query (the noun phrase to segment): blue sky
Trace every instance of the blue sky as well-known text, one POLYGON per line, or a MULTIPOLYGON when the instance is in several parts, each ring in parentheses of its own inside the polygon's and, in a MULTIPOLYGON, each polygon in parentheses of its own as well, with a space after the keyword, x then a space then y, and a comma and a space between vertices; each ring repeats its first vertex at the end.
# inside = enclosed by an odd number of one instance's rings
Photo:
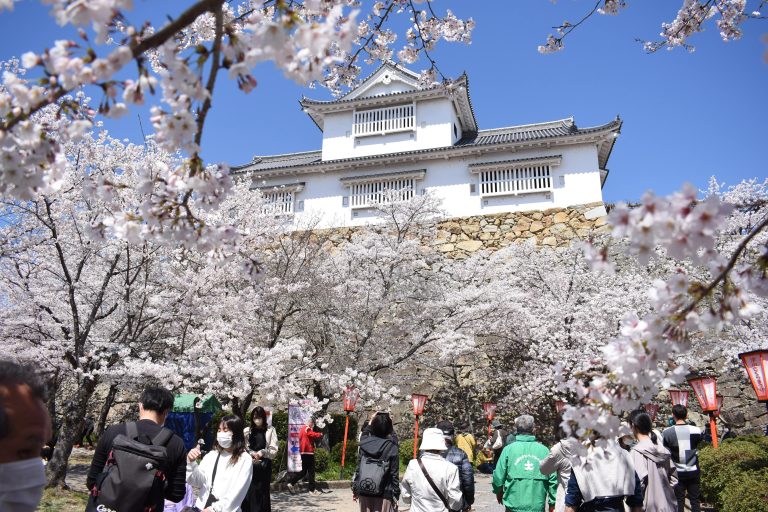
MULTIPOLYGON (((605 201, 636 199, 647 189, 669 194, 687 180, 703 188, 711 174, 731 184, 748 177, 766 178, 766 92, 768 65, 762 60, 768 47, 762 39, 768 30, 768 22, 748 21, 742 40, 723 44, 713 24, 690 41, 697 46, 693 54, 680 49, 645 55, 636 39, 651 39, 659 32, 661 23, 673 19, 681 0, 634 0, 620 16, 596 16, 566 39, 566 50, 554 55, 540 55, 537 50, 553 27, 566 19, 575 21, 594 4, 589 0, 434 0, 436 11, 452 10, 460 17, 473 17, 477 24, 471 46, 443 42, 433 54, 446 77, 468 72, 472 102, 481 129, 552 120, 573 116, 580 127, 602 124, 620 114, 625 123, 609 164, 611 173, 604 190, 605 201)), ((222 75, 203 139, 205 159, 241 165, 257 155, 319 149, 322 135, 298 105, 300 97, 327 98, 329 94, 319 89, 310 90, 287 80, 270 64, 263 64, 254 71, 259 86, 246 96, 222 75)), ((73 30, 59 28, 39 1, 21 0, 13 12, 0 14, 0 61, 29 50, 40 51, 58 38, 73 38, 73 30)), ((189 2, 177 0, 135 0, 136 10, 129 18, 134 22, 180 12, 189 2)), ((141 142, 141 133, 136 111, 108 128, 114 135, 141 142)), ((139 111, 145 131, 152 130, 146 111, 139 111)), ((415 71, 428 66, 423 60, 411 66, 415 71)))

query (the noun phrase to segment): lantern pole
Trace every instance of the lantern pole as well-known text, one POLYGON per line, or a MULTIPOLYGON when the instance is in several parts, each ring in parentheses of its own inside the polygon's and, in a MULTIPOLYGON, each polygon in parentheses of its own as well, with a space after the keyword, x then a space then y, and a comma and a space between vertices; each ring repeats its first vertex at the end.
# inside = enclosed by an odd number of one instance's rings
POLYGON ((418 444, 419 422, 419 415, 415 415, 414 441, 413 450, 413 459, 417 459, 418 444))
POLYGON ((341 461, 341 465, 339 479, 343 479, 343 473, 345 465, 345 457, 347 444, 349 421, 349 417, 350 411, 345 411, 346 414, 345 425, 343 441, 343 445, 341 461))

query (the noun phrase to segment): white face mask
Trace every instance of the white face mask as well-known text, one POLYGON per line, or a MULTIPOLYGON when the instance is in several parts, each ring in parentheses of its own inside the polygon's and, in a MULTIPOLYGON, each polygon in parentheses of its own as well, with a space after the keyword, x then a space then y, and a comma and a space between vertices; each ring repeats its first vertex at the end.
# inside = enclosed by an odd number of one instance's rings
POLYGON ((4 512, 35 512, 42 497, 43 488, 46 482, 44 466, 41 458, 33 458, 20 461, 0 464, 0 509, 4 512))
POLYGON ((220 446, 225 449, 232 447, 232 432, 217 432, 217 441, 220 446))

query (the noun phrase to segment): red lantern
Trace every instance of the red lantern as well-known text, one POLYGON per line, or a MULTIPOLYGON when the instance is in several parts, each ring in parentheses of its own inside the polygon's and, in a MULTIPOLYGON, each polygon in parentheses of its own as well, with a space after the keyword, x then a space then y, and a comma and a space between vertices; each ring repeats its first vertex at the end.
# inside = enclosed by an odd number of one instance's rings
POLYGON ((343 407, 345 412, 354 412, 356 404, 359 398, 359 391, 353 386, 347 386, 343 392, 343 407))
POLYGON ((497 408, 497 404, 490 402, 485 402, 483 405, 483 409, 485 416, 488 421, 492 421, 494 419, 496 410, 497 408))
POLYGON ((681 405, 687 407, 689 393, 687 390, 673 389, 668 389, 670 396, 673 405, 681 405))
POLYGON ((655 421, 657 414, 659 410, 659 405, 657 404, 649 403, 644 405, 644 408, 646 412, 650 415, 652 421, 655 421))
POLYGON ((554 404, 556 410, 558 414, 560 414, 565 410, 566 402, 562 400, 555 400, 554 404))
POLYGON ((711 376, 696 376, 688 379, 688 383, 691 385, 703 411, 709 413, 710 417, 710 428, 713 447, 718 448, 716 417, 715 413, 718 409, 718 405, 716 383, 716 378, 711 376))
POLYGON ((704 412, 712 412, 717 410, 717 399, 716 378, 711 376, 698 376, 687 379, 693 389, 697 399, 701 407, 704 412))
POLYGON ((415 416, 418 416, 422 414, 424 409, 427 398, 427 396, 420 394, 412 394, 412 398, 413 410, 415 416))
POLYGON ((427 395, 417 394, 412 394, 412 400, 413 410, 415 417, 414 439, 413 454, 413 459, 417 459, 418 447, 418 440, 419 424, 418 417, 423 413, 427 398, 427 395))
POLYGON ((764 402, 768 403, 768 349, 764 349, 738 354, 747 372, 756 395, 759 402, 764 402))

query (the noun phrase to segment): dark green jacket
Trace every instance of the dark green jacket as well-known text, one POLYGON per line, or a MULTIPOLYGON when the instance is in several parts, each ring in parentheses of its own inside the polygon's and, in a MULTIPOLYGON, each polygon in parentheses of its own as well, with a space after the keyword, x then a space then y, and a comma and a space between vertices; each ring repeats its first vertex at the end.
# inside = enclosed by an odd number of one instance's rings
POLYGON ((494 470, 492 484, 495 495, 503 490, 503 504, 509 510, 516 512, 544 512, 548 496, 550 504, 554 505, 557 486, 557 480, 556 473, 546 477, 539 470, 539 464, 549 453, 548 448, 537 442, 534 435, 518 435, 515 442, 505 447, 494 470))

